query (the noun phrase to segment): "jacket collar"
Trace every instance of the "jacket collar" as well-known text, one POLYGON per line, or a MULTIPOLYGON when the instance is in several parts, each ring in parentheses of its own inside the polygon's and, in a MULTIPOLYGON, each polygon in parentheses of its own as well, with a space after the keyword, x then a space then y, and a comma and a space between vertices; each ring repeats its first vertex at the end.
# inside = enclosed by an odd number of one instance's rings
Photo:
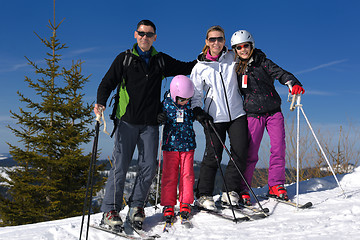
MULTIPOLYGON (((139 44, 135 43, 133 46, 132 50, 132 54, 137 55, 135 56, 139 56, 139 53, 137 51, 137 45, 139 44)), ((149 51, 151 51, 151 52, 150 56, 154 56, 154 55, 158 54, 158 53, 154 47, 152 45, 149 51)))

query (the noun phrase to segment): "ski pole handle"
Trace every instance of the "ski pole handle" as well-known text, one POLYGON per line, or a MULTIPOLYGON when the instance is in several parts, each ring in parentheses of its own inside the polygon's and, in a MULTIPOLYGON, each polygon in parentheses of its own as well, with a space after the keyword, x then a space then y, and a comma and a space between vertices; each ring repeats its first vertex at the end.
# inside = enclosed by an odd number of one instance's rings
POLYGON ((288 102, 291 102, 290 107, 290 111, 293 111, 295 108, 295 102, 297 95, 293 95, 291 94, 292 88, 292 84, 291 86, 292 81, 290 81, 292 80, 288 81, 285 83, 289 88, 290 91, 288 95, 288 102), (292 98, 291 100, 289 99, 292 98))
POLYGON ((106 127, 106 123, 105 118, 103 113, 104 109, 104 107, 100 107, 98 108, 99 112, 99 113, 100 114, 96 113, 96 121, 100 123, 101 123, 101 119, 103 121, 104 125, 104 127, 103 132, 108 135, 111 135, 107 132, 106 127))

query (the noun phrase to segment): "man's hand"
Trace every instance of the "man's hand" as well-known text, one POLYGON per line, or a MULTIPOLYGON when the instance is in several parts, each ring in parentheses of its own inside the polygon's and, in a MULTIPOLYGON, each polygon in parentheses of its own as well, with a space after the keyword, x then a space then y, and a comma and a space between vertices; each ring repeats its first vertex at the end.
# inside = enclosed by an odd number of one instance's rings
POLYGON ((104 105, 99 104, 95 104, 94 111, 94 112, 96 116, 100 115, 101 118, 103 112, 105 111, 106 107, 102 106, 104 105))

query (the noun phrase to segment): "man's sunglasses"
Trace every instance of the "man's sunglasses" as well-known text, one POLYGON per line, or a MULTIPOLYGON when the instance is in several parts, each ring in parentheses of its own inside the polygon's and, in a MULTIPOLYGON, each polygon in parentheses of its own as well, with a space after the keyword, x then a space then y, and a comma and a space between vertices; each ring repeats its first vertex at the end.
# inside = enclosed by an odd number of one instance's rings
POLYGON ((185 102, 190 100, 192 98, 187 98, 177 97, 177 99, 181 102, 185 102))
POLYGON ((223 42, 224 41, 224 37, 210 37, 212 38, 208 38, 209 43, 210 42, 214 42, 213 43, 217 41, 219 42, 223 42))
POLYGON ((241 50, 243 48, 249 48, 250 46, 251 45, 247 43, 245 44, 236 46, 235 49, 237 50, 241 50))
POLYGON ((150 38, 154 36, 156 34, 152 32, 149 32, 137 31, 138 35, 142 37, 144 37, 146 34, 146 37, 150 38))

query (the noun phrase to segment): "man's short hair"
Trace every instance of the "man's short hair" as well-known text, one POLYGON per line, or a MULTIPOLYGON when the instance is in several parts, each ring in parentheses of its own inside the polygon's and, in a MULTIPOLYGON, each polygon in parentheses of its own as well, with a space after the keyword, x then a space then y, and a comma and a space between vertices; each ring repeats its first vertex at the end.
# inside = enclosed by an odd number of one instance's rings
POLYGON ((155 25, 152 21, 148 20, 141 20, 137 25, 137 30, 141 25, 150 26, 153 28, 155 33, 156 33, 156 29, 155 25))

